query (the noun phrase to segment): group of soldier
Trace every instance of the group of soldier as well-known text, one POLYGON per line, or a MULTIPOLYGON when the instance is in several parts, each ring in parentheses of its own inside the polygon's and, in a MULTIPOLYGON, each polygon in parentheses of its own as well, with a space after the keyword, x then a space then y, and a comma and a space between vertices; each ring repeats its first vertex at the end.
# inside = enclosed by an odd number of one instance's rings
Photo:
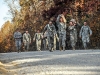
POLYGON ((23 35, 22 34, 19 30, 20 29, 16 29, 16 32, 14 33, 15 45, 18 52, 18 53, 21 52, 22 41, 23 41, 25 50, 29 50, 29 48, 31 41, 31 37, 27 29, 23 35))
MULTIPOLYGON (((92 31, 89 26, 88 26, 86 21, 84 21, 84 25, 80 28, 80 31, 77 31, 77 27, 78 25, 76 21, 74 20, 76 19, 71 19, 69 23, 69 26, 67 25, 65 15, 66 15, 66 11, 64 11, 60 14, 59 14, 55 22, 56 22, 56 25, 58 29, 56 31, 56 28, 53 22, 52 21, 51 19, 48 24, 44 27, 43 32, 40 32, 38 29, 34 36, 33 41, 36 41, 36 47, 39 52, 41 49, 41 42, 43 39, 44 49, 46 50, 48 46, 49 51, 52 52, 54 50, 56 50, 56 44, 57 46, 56 41, 57 40, 59 44, 59 50, 64 50, 64 52, 66 47, 66 43, 67 41, 66 42, 67 35, 66 37, 67 33, 66 29, 68 29, 69 33, 70 40, 70 44, 73 50, 75 50, 76 45, 78 38, 78 37, 82 39, 82 42, 84 49, 87 49, 87 47, 90 41, 90 36, 92 35, 92 31)), ((29 50, 29 46, 31 42, 31 37, 29 33, 28 32, 27 30, 23 35, 23 39, 24 47, 26 50, 29 50)), ((15 42, 18 52, 20 51, 21 44, 21 40, 22 34, 18 31, 14 33, 15 42)))

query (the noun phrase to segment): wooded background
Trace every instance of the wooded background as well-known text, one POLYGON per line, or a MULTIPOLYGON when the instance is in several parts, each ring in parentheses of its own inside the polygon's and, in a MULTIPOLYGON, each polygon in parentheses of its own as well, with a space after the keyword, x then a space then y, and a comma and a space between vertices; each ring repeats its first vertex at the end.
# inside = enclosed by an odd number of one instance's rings
MULTIPOLYGON (((91 37, 91 48, 96 49, 100 47, 100 0, 5 0, 5 3, 8 5, 9 9, 9 14, 12 15, 12 19, 11 23, 10 21, 5 22, 1 29, 0 34, 0 52, 7 52, 16 51, 15 48, 13 34, 17 28, 19 28, 21 33, 24 33, 25 30, 28 30, 31 35, 32 39, 34 35, 34 34, 38 28, 41 32, 42 31, 44 27, 48 22, 50 19, 54 21, 55 21, 57 16, 63 9, 67 9, 66 19, 67 21, 67 26, 71 18, 77 19, 76 20, 82 27, 83 21, 85 21, 86 20, 91 28, 93 32, 93 35, 91 37)), ((32 46, 32 50, 34 50, 34 46, 33 48, 32 46)), ((33 46, 33 44, 31 45, 33 46)))

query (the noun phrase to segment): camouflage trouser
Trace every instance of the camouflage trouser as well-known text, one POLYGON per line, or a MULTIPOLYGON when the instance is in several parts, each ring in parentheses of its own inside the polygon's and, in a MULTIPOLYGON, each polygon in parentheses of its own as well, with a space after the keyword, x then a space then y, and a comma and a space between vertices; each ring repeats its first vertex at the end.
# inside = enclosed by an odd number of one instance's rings
POLYGON ((72 48, 73 47, 75 47, 77 41, 76 40, 74 36, 70 36, 70 40, 72 48))
POLYGON ((37 40, 36 38, 36 46, 37 50, 41 50, 41 40, 37 40))
POLYGON ((21 40, 15 40, 15 43, 17 50, 20 50, 21 46, 21 40))
POLYGON ((49 50, 53 50, 52 49, 54 46, 54 37, 50 36, 47 37, 49 50))
POLYGON ((59 49, 61 47, 65 47, 66 45, 65 40, 66 42, 66 32, 62 32, 60 33, 59 34, 59 49))
POLYGON ((83 45, 85 49, 87 48, 87 44, 88 44, 90 40, 89 37, 82 37, 82 39, 83 45))
POLYGON ((46 50, 48 45, 48 41, 47 38, 44 38, 43 41, 44 46, 44 50, 46 50))
POLYGON ((76 43, 74 40, 71 40, 71 46, 74 47, 75 47, 76 43))
POLYGON ((25 41, 24 44, 24 46, 25 50, 29 50, 30 41, 29 43, 29 41, 25 41))

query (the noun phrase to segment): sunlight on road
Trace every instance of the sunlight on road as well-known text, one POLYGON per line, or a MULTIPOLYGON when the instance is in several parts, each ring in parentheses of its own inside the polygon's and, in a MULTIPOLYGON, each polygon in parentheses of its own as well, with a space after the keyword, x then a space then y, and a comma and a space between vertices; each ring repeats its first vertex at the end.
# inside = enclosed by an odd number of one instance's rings
POLYGON ((97 51, 64 51, 60 52, 58 51, 52 52, 52 53, 47 51, 35 52, 30 52, 14 53, 6 54, 2 54, 3 57, 2 61, 5 60, 7 60, 4 62, 8 62, 4 64, 5 68, 6 69, 8 74, 13 75, 100 75, 100 60, 99 62, 100 56, 100 52, 99 50, 97 51))

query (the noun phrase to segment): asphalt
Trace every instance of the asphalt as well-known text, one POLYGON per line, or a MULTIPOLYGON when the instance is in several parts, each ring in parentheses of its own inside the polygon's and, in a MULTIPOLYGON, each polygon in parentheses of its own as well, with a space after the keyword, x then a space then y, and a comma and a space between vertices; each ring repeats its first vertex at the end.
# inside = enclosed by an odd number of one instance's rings
POLYGON ((71 50, 61 51, 57 50, 53 52, 45 51, 37 51, 23 52, 19 53, 15 52, 9 53, 0 53, 0 61, 5 64, 10 66, 6 66, 6 69, 8 69, 10 73, 7 74, 10 75, 13 70, 13 74, 11 75, 100 75, 100 51, 99 49, 97 50, 71 50))

